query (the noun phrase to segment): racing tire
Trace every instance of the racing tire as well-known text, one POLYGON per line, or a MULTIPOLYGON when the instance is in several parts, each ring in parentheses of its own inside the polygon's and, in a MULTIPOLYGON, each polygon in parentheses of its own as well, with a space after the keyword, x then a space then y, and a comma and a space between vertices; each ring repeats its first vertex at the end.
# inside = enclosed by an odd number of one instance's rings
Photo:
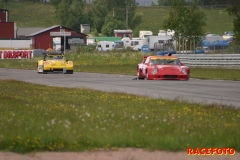
POLYGON ((65 74, 73 74, 73 70, 67 70, 65 74))
POLYGON ((146 72, 146 80, 150 80, 149 77, 147 69, 146 72))
POLYGON ((140 73, 138 72, 140 72, 138 68, 137 75, 137 79, 142 80, 144 80, 144 78, 140 77, 140 73))
POLYGON ((44 70, 44 66, 43 64, 42 74, 47 74, 47 72, 48 71, 44 70))
POLYGON ((38 74, 44 74, 43 71, 44 73, 43 69, 43 65, 42 67, 42 71, 40 73, 39 71, 39 66, 37 66, 38 74))
POLYGON ((41 72, 39 72, 39 66, 37 65, 38 74, 41 74, 41 72))

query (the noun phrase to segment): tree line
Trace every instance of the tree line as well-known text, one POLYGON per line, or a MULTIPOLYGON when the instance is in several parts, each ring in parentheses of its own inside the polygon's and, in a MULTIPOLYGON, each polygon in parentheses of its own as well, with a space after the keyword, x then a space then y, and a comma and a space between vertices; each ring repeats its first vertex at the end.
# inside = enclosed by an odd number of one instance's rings
MULTIPOLYGON (((136 12, 137 5, 134 0, 94 0, 92 5, 87 6, 85 0, 50 0, 50 4, 54 6, 56 16, 60 24, 67 27, 71 28, 75 30, 79 30, 80 24, 90 24, 92 29, 93 34, 96 36, 100 33, 105 36, 114 36, 113 30, 118 29, 118 30, 129 29, 134 30, 142 21, 141 15, 136 12)), ((215 4, 223 5, 227 4, 226 12, 230 15, 235 17, 233 21, 234 42, 240 44, 240 0, 158 0, 159 4, 170 5, 170 12, 168 18, 167 16, 160 28, 166 29, 170 29, 175 30, 175 35, 187 38, 194 37, 196 38, 204 35, 204 27, 206 24, 206 15, 199 9, 200 5, 198 4, 208 5, 215 4)), ((7 3, 7 0, 0 0, 0 6, 2 9, 3 3, 7 3)), ((40 0, 27 0, 35 2, 40 0)))
MULTIPOLYGON (((142 21, 141 15, 136 12, 137 5, 134 0, 95 0, 91 6, 86 10, 85 6, 86 4, 84 0, 51 0, 51 4, 55 7, 56 11, 56 15, 59 20, 61 24, 67 26, 71 28, 78 29, 81 24, 87 23, 91 25, 94 31, 93 31, 96 36, 100 33, 106 36, 114 36, 113 30, 118 29, 130 29, 134 30, 142 21)), ((235 37, 235 42, 240 43, 240 0, 165 0, 165 2, 171 2, 171 7, 169 15, 164 21, 161 28, 165 29, 169 29, 175 30, 176 36, 182 35, 180 37, 199 39, 197 38, 205 35, 204 28, 206 24, 206 14, 199 9, 199 3, 209 4, 213 3, 224 4, 228 4, 226 11, 229 15, 233 15, 235 18, 233 22, 235 37)))
MULTIPOLYGON (((228 1, 229 0, 198 0, 197 5, 204 6, 227 6, 229 4, 228 1)), ((158 0, 158 5, 161 6, 170 6, 175 2, 172 0, 158 0)), ((194 0, 185 0, 185 5, 191 5, 194 0)))
POLYGON ((84 7, 87 5, 84 0, 51 0, 51 4, 55 7, 56 11, 56 15, 59 21, 62 25, 70 27, 74 29, 79 29, 80 24, 84 24, 86 23, 91 25, 94 33, 96 36, 100 33, 106 36, 113 36, 113 29, 127 29, 131 28, 132 30, 136 28, 142 21, 141 17, 136 11, 136 7, 135 0, 95 0, 91 7, 84 7), (128 23, 126 25, 126 16, 128 23))

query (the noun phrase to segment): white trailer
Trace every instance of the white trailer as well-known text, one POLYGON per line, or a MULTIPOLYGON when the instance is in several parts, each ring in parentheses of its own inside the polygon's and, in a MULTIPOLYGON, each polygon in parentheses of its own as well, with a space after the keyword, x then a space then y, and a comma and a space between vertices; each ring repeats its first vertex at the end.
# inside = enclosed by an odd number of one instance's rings
POLYGON ((115 47, 115 43, 114 42, 106 41, 101 41, 97 43, 97 50, 100 51, 109 51, 114 49, 115 47))
POLYGON ((128 48, 129 47, 133 49, 133 50, 140 51, 142 47, 142 46, 147 45, 148 45, 148 38, 134 38, 130 39, 129 37, 125 37, 122 39, 124 48, 128 48))
POLYGON ((175 32, 176 31, 172 30, 168 29, 169 30, 159 30, 158 36, 174 36, 175 32))
POLYGON ((170 29, 168 29, 167 32, 167 36, 174 36, 175 35, 175 31, 170 29))
POLYGON ((130 47, 131 43, 131 39, 128 37, 124 37, 122 38, 123 44, 123 48, 127 48, 130 47))
POLYGON ((142 47, 143 46, 148 45, 148 39, 146 38, 132 38, 130 42, 131 42, 130 47, 134 49, 132 50, 141 51, 142 47))
POLYGON ((139 38, 147 38, 148 36, 152 36, 153 34, 153 32, 151 31, 139 31, 139 38))
POLYGON ((94 38, 87 38, 87 45, 95 45, 96 43, 96 39, 94 38))
POLYGON ((148 42, 149 50, 152 50, 153 51, 156 45, 157 44, 161 41, 165 41, 173 39, 172 38, 172 36, 149 36, 148 38, 148 42))
POLYGON ((159 30, 158 36, 167 36, 167 31, 163 30, 159 30))

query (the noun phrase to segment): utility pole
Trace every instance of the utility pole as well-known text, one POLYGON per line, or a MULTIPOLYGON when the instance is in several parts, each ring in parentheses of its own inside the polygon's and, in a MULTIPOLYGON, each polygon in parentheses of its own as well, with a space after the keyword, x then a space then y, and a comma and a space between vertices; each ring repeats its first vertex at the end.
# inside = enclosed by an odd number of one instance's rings
POLYGON ((126 6, 126 29, 128 29, 128 10, 129 6, 126 6))
POLYGON ((66 40, 65 29, 64 31, 64 54, 65 56, 66 44, 66 40))

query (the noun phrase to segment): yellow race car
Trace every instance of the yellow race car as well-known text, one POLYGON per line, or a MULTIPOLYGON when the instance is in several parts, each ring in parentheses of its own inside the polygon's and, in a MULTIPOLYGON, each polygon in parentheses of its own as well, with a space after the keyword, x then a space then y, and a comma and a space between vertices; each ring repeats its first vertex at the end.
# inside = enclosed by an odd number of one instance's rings
POLYGON ((73 66, 74 66, 72 61, 69 61, 65 59, 64 54, 56 53, 45 53, 44 56, 43 60, 39 60, 37 64, 38 73, 47 74, 49 72, 61 72, 65 74, 73 74, 73 66))

